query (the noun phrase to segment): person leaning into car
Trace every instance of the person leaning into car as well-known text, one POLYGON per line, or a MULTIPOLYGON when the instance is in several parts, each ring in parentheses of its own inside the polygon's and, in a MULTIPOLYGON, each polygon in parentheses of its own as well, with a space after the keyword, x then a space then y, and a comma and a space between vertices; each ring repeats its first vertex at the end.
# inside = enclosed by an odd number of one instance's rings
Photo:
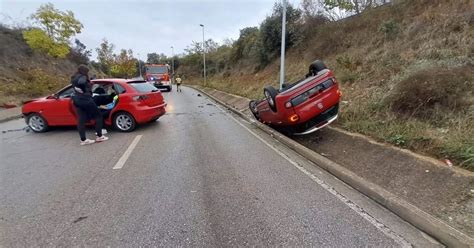
POLYGON ((103 121, 102 116, 99 111, 97 106, 92 97, 91 84, 88 74, 89 70, 85 65, 80 65, 77 71, 71 78, 71 83, 74 88, 74 94, 72 98, 78 117, 78 122, 77 126, 81 141, 80 145, 86 145, 91 144, 96 142, 100 142, 108 140, 108 138, 102 134, 102 129, 103 121), (88 139, 86 138, 85 125, 86 122, 91 119, 95 119, 95 128, 97 136, 95 140, 88 139))

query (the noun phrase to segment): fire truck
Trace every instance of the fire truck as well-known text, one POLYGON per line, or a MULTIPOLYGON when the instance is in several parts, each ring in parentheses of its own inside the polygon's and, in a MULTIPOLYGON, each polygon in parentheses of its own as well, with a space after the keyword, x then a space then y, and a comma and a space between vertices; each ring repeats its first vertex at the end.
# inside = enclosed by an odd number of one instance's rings
POLYGON ((154 86, 160 89, 167 89, 165 90, 170 91, 172 90, 170 73, 169 74, 170 68, 170 66, 166 64, 146 64, 145 67, 145 80, 149 81, 149 82, 153 83, 154 86))

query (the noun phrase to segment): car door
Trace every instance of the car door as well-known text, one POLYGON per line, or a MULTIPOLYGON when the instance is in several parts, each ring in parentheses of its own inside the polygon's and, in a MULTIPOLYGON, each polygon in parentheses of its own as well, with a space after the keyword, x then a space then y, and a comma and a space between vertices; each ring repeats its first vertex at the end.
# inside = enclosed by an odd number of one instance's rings
POLYGON ((68 87, 57 93, 54 99, 52 99, 47 109, 44 110, 44 114, 47 119, 49 119, 51 123, 54 123, 54 125, 74 125, 77 123, 76 119, 76 115, 74 109, 71 97, 74 91, 73 87, 68 87))

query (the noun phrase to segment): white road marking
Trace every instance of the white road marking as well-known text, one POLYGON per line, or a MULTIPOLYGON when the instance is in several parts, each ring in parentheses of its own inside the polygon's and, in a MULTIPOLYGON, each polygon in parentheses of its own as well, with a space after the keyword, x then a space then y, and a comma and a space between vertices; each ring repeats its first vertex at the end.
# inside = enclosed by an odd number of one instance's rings
POLYGON ((113 168, 114 169, 121 169, 124 165, 127 160, 142 137, 142 135, 137 135, 132 142, 120 159, 118 161, 113 168))
POLYGON ((405 239, 393 231, 388 227, 373 217, 362 208, 355 203, 350 200, 342 194, 338 192, 332 187, 297 163, 290 158, 285 154, 269 143, 247 127, 229 113, 216 104, 216 107, 222 111, 237 123, 262 142, 274 151, 279 155, 306 175, 319 185, 337 198, 359 215, 362 217, 379 230, 397 243, 402 247, 413 247, 413 245, 405 239))

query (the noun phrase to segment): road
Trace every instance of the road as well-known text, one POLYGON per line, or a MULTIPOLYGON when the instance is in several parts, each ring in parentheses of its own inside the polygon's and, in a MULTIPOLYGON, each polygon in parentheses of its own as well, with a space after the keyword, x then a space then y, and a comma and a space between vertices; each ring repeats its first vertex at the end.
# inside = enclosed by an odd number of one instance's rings
POLYGON ((18 130, 25 126, 23 120, 16 120, 0 124, 1 138, 1 156, 0 247, 101 246, 121 247, 164 246, 222 247, 227 246, 293 246, 334 247, 427 247, 440 246, 437 242, 279 143, 190 88, 184 88, 182 93, 173 92, 164 94, 168 103, 167 114, 155 123, 141 126, 132 133, 109 132, 109 142, 79 147, 79 138, 75 128, 58 128, 43 134, 36 134, 18 130))

